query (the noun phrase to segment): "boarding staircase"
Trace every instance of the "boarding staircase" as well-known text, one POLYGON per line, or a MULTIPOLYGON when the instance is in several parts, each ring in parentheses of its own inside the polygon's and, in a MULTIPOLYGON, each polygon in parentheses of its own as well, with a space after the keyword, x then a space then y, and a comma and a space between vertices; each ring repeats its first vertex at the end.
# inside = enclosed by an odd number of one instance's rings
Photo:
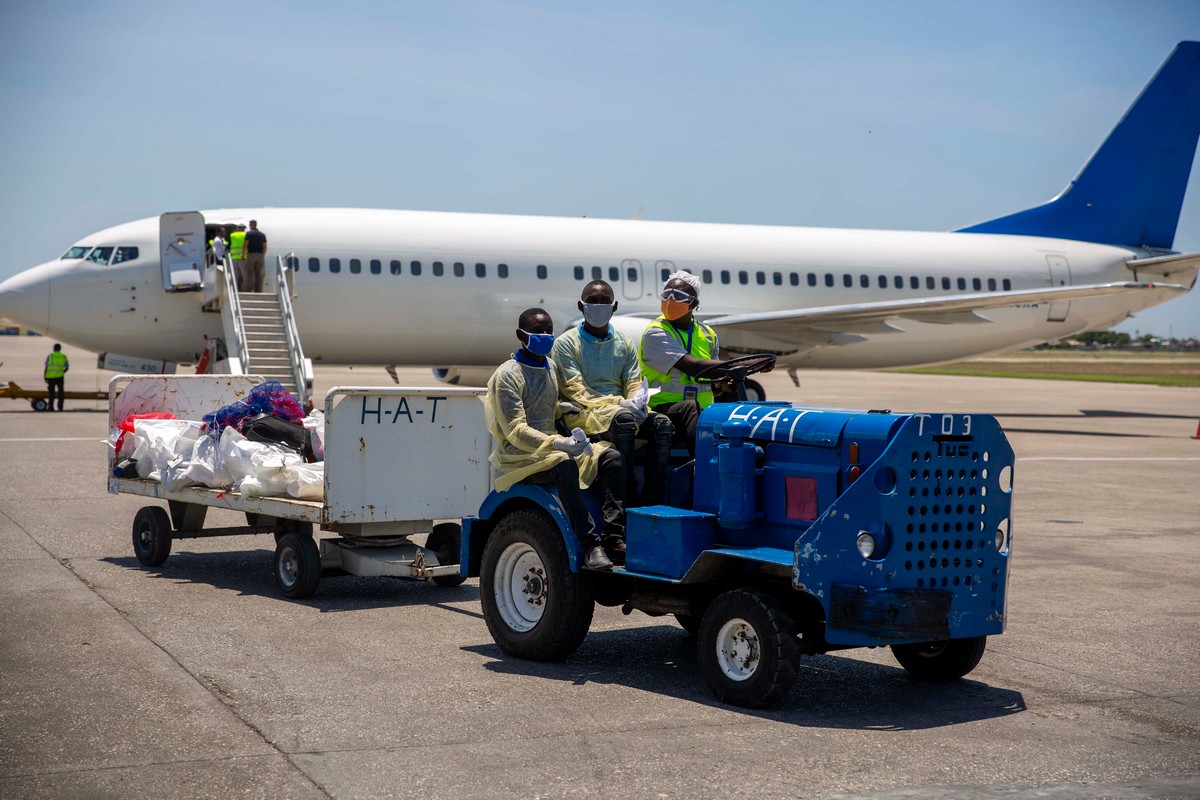
POLYGON ((221 273, 222 296, 220 306, 230 373, 237 374, 257 374, 269 381, 277 381, 296 396, 302 407, 308 407, 312 385, 312 361, 304 357, 291 300, 291 278, 288 266, 294 256, 276 257, 273 290, 263 292, 247 292, 238 290, 231 260, 226 256, 221 273))

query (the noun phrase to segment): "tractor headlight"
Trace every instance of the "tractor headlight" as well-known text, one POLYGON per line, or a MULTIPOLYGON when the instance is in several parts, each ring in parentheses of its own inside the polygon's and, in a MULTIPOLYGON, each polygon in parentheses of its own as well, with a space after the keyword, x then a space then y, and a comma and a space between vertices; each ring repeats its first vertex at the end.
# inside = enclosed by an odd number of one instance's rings
POLYGON ((876 540, 874 535, 867 531, 860 531, 857 537, 856 546, 860 554, 865 558, 870 558, 874 555, 876 548, 876 540))

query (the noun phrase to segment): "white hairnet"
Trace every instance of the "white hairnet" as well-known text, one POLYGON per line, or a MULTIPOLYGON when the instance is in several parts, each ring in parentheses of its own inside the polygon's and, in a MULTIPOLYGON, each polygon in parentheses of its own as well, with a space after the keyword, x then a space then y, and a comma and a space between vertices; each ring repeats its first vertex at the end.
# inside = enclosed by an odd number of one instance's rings
POLYGON ((671 281, 678 280, 687 284, 693 288, 697 296, 700 294, 701 282, 699 278, 688 271, 681 270, 670 274, 664 284, 664 290, 671 281))

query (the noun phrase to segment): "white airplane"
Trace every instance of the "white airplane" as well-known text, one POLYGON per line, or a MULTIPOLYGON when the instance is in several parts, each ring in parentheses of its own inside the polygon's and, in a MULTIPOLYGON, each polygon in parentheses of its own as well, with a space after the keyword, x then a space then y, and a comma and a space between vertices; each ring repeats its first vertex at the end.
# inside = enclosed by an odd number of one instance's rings
MULTIPOLYGON (((270 260, 287 253, 297 322, 306 355, 324 363, 429 365, 446 382, 478 383, 513 350, 515 321, 525 307, 542 306, 561 329, 579 317, 575 304, 585 283, 599 277, 612 283, 621 306, 613 324, 636 339, 659 311, 658 291, 667 272, 685 268, 703 279, 699 317, 718 330, 724 355, 775 352, 783 368, 874 368, 933 363, 1010 350, 1111 326, 1132 313, 1180 295, 1196 282, 1200 253, 1178 254, 1171 250, 1200 129, 1200 42, 1180 43, 1081 172, 1057 197, 1037 207, 951 232, 908 232, 351 209, 226 209, 205 211, 191 241, 202 244, 218 227, 256 220, 268 238, 270 260)), ((222 336, 221 315, 202 310, 201 294, 180 289, 173 251, 180 242, 166 214, 101 230, 78 241, 61 257, 0 282, 0 314, 74 346, 161 361, 194 362, 208 339, 222 336)))

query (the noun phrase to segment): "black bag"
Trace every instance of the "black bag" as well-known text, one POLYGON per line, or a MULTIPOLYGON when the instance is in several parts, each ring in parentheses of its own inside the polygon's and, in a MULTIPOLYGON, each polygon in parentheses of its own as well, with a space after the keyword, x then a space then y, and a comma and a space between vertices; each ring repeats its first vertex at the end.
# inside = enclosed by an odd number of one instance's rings
POLYGON ((248 440, 267 443, 279 444, 294 450, 302 455, 306 461, 314 461, 309 432, 302 424, 290 422, 266 413, 254 417, 244 424, 241 432, 248 440))

